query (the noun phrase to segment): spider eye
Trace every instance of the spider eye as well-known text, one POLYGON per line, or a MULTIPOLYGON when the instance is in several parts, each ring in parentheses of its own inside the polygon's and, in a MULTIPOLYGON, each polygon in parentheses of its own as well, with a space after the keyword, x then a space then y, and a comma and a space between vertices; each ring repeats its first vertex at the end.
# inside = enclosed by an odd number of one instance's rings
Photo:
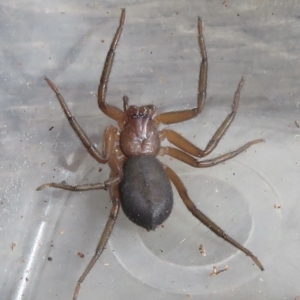
POLYGON ((131 115, 132 120, 133 119, 142 118, 147 119, 151 119, 151 116, 149 114, 141 113, 135 113, 131 115))

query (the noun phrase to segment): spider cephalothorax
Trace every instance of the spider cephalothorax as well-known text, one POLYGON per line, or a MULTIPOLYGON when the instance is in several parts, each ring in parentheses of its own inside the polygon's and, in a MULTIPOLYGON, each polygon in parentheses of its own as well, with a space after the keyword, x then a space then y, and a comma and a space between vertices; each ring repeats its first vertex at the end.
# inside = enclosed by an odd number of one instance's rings
POLYGON ((148 155, 155 156, 158 154, 160 147, 160 140, 157 125, 152 118, 155 112, 155 106, 151 105, 137 107, 139 106, 129 106, 125 113, 126 117, 123 129, 121 130, 120 137, 120 147, 124 155, 127 157, 139 155, 148 155))

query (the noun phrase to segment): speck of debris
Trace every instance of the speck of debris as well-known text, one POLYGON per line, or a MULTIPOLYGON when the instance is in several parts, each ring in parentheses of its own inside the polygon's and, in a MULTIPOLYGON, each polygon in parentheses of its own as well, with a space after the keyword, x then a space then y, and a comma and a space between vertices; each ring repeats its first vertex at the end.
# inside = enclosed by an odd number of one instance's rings
POLYGON ((225 268, 218 270, 217 269, 214 265, 213 268, 213 270, 211 274, 210 273, 209 277, 218 275, 219 274, 222 272, 227 271, 228 269, 228 265, 226 265, 225 268))
POLYGON ((48 261, 52 261, 52 257, 48 257, 48 259, 47 257, 48 261))
POLYGON ((78 252, 77 255, 81 258, 85 257, 84 256, 84 254, 80 252, 78 252))
POLYGON ((206 252, 203 245, 201 244, 199 248, 200 252, 202 255, 202 256, 206 256, 206 252))
POLYGON ((55 126, 51 126, 49 129, 50 132, 54 127, 55 126))

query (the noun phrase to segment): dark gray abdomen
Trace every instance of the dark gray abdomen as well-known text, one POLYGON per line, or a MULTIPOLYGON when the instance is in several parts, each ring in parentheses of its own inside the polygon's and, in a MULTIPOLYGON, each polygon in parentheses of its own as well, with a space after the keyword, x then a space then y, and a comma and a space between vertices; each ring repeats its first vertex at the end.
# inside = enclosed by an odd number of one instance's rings
POLYGON ((150 230, 154 229, 168 218, 171 212, 173 204, 173 195, 170 182, 161 164, 156 157, 148 156, 135 156, 127 159, 123 166, 124 177, 119 186, 122 208, 127 217, 136 224, 150 230))

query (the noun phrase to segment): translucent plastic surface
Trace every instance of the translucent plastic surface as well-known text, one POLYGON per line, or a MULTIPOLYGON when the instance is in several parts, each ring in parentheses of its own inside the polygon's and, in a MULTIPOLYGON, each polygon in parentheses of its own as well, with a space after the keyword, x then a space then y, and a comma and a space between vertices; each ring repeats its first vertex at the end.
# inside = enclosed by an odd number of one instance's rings
POLYGON ((57 85, 78 121, 95 144, 100 148, 104 127, 116 124, 98 109, 96 99, 97 88, 104 60, 114 33, 118 25, 121 8, 126 6, 126 21, 108 87, 107 102, 122 108, 122 95, 127 94, 134 105, 155 104, 159 112, 190 108, 196 106, 197 86, 200 58, 197 40, 197 15, 202 16, 209 62, 208 95, 203 113, 193 120, 168 127, 180 133, 202 149, 231 109, 232 99, 241 75, 246 79, 237 116, 227 133, 210 157, 231 151, 253 139, 264 138, 266 142, 254 146, 230 161, 208 169, 195 169, 178 161, 164 157, 164 161, 180 176, 197 206, 233 237, 258 256, 265 268, 263 273, 245 255, 214 235, 190 214, 174 189, 175 206, 170 218, 154 232, 148 232, 134 225, 121 212, 105 251, 82 285, 78 299, 149 299, 180 300, 190 298, 198 299, 294 299, 300 295, 299 184, 300 129, 294 123, 300 118, 299 97, 300 69, 299 56, 300 8, 296 1, 94 1, 1 1, 0 134, 1 138, 0 263, 1 299, 25 300, 71 299, 76 282, 92 256, 108 216, 111 203, 106 191, 74 193, 51 189, 35 192, 40 184, 51 181, 75 184, 104 181, 108 175, 108 167, 97 164, 87 153, 70 127, 53 93, 42 78, 46 75, 57 85), (218 271, 227 265, 229 269, 216 276, 209 276, 216 265, 218 271), (199 244, 204 246, 206 256, 200 255, 199 244))

